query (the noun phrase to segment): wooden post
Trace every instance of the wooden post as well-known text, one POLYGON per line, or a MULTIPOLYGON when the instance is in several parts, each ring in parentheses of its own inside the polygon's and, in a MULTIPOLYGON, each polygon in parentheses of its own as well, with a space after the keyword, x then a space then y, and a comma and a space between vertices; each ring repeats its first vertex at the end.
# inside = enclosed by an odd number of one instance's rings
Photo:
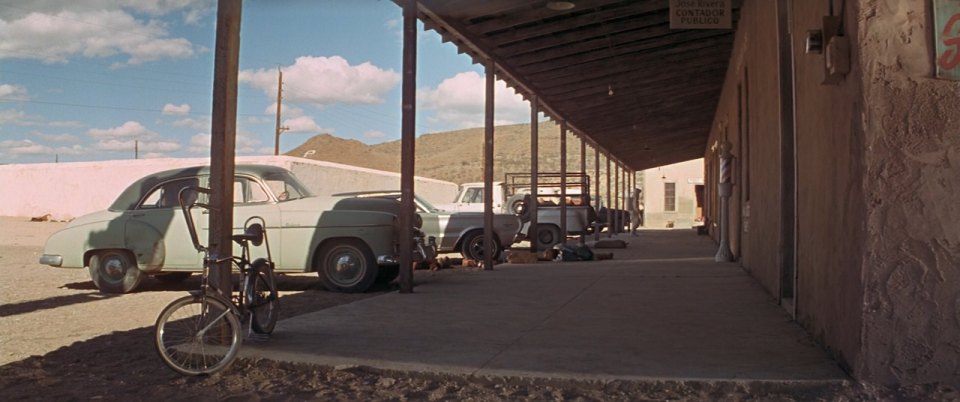
POLYGON ((561 121, 560 134, 560 187, 560 222, 561 242, 565 243, 567 238, 566 193, 566 187, 567 181, 566 177, 567 169, 567 143, 566 139, 567 135, 567 126, 566 121, 561 121))
POLYGON ((484 270, 492 270, 494 261, 492 256, 493 232, 493 213, 492 209, 493 199, 493 164, 494 142, 494 94, 495 72, 496 66, 492 60, 488 60, 485 69, 486 79, 485 102, 484 160, 484 270))
MULTIPOLYGON (((586 141, 582 133, 580 133, 580 171, 584 176, 579 180, 585 180, 587 172, 585 159, 586 157, 586 141)), ((589 186, 584 186, 585 183, 581 183, 581 197, 586 197, 589 193, 589 186)), ((581 245, 584 245, 586 241, 586 226, 580 236, 579 241, 581 245)), ((589 203, 585 205, 589 208, 589 203)), ((588 224, 590 222, 585 222, 588 224)))
MULTIPOLYGON (((537 194, 538 190, 539 171, 538 158, 538 133, 539 123, 538 119, 539 113, 539 99, 537 95, 531 95, 531 179, 530 188, 531 194, 537 194)), ((530 243, 530 251, 536 253, 538 250, 538 238, 537 234, 538 224, 538 209, 536 201, 536 197, 532 195, 529 207, 529 215, 530 219, 528 231, 527 232, 530 243)))
POLYGON ((401 209, 399 219, 400 230, 399 273, 400 293, 413 293, 413 251, 411 241, 411 231, 414 226, 414 178, 416 94, 417 1, 413 0, 406 0, 403 5, 402 96, 401 149, 401 209))
MULTIPOLYGON (((209 215, 209 226, 208 245, 212 258, 219 259, 231 257, 233 248, 231 239, 233 224, 233 179, 235 168, 236 120, 237 112, 237 92, 242 2, 238 0, 219 0, 217 15, 211 132, 210 203, 214 208, 209 215)), ((223 295, 228 296, 232 293, 231 262, 227 262, 211 265, 209 279, 211 286, 223 295)))
MULTIPOLYGON (((601 205, 602 196, 601 198, 600 179, 600 153, 598 144, 594 144, 594 162, 595 167, 594 172, 594 183, 595 187, 594 196, 596 205, 595 209, 599 220, 600 217, 601 205)), ((601 228, 597 225, 594 235, 596 241, 600 241, 600 232, 601 228)))
POLYGON ((609 153, 605 153, 606 161, 606 199, 607 203, 606 216, 606 220, 608 227, 608 237, 612 237, 615 224, 613 220, 614 215, 612 209, 615 208, 611 194, 611 161, 609 153))

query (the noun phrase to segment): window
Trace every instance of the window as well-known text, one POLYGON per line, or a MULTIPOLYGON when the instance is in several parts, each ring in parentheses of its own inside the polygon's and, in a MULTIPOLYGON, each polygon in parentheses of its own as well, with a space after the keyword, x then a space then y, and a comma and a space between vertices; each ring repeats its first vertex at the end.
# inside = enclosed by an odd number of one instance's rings
POLYGON ((269 197, 259 183, 247 177, 237 176, 234 180, 234 203, 258 203, 270 201, 269 197))
POLYGON ((467 203, 483 203, 483 188, 468 188, 464 195, 462 202, 467 203))
POLYGON ((664 212, 676 212, 676 183, 668 182, 664 184, 664 212))
MULTIPOLYGON (((138 209, 165 208, 172 208, 180 206, 178 197, 181 189, 188 187, 199 187, 199 180, 197 177, 192 177, 168 181, 154 188, 148 195, 144 197, 138 209)), ((197 200, 197 193, 192 191, 184 194, 186 198, 184 201, 188 204, 197 200)), ((204 203, 206 198, 204 194, 204 203)))

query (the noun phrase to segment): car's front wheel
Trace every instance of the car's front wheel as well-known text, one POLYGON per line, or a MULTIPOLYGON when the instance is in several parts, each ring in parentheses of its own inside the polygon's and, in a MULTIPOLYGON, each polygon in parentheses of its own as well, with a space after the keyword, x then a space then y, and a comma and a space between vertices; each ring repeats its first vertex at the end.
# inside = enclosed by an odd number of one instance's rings
POLYGON ((342 292, 362 292, 368 289, 374 282, 378 275, 378 268, 375 258, 367 245, 361 241, 354 239, 333 240, 323 245, 318 253, 319 259, 319 264, 316 268, 321 282, 328 290, 342 292))
MULTIPOLYGON (((464 258, 479 261, 483 261, 485 248, 484 243, 484 236, 482 231, 473 231, 466 236, 461 247, 461 253, 464 258)), ((492 247, 492 258, 495 260, 499 258, 501 251, 501 247, 494 237, 492 247)))
POLYGON ((91 257, 89 264, 89 271, 92 281, 101 292, 108 293, 128 293, 137 288, 143 279, 144 275, 138 268, 132 258, 127 252, 117 250, 99 251, 91 257))

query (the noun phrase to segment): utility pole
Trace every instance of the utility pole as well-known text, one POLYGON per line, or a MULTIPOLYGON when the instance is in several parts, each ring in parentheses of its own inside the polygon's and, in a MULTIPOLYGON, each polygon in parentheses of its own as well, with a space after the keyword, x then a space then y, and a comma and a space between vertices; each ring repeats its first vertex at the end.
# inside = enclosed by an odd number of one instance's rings
POLYGON ((282 94, 282 71, 278 65, 278 79, 277 102, 276 117, 275 140, 275 149, 274 156, 279 155, 279 139, 282 132, 287 130, 290 128, 281 126, 281 116, 282 94))
POLYGON ((139 148, 138 140, 135 140, 135 160, 138 159, 138 146, 139 148))

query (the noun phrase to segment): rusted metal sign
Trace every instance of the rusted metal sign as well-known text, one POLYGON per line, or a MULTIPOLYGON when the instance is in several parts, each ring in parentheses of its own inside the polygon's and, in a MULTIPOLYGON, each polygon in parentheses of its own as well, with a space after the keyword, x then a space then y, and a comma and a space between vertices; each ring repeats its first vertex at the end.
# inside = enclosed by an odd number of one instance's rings
POLYGON ((936 77, 954 80, 960 80, 960 0, 933 0, 934 8, 934 36, 936 48, 936 77))
POLYGON ((732 29, 731 4, 732 0, 670 0, 670 29, 732 29))

